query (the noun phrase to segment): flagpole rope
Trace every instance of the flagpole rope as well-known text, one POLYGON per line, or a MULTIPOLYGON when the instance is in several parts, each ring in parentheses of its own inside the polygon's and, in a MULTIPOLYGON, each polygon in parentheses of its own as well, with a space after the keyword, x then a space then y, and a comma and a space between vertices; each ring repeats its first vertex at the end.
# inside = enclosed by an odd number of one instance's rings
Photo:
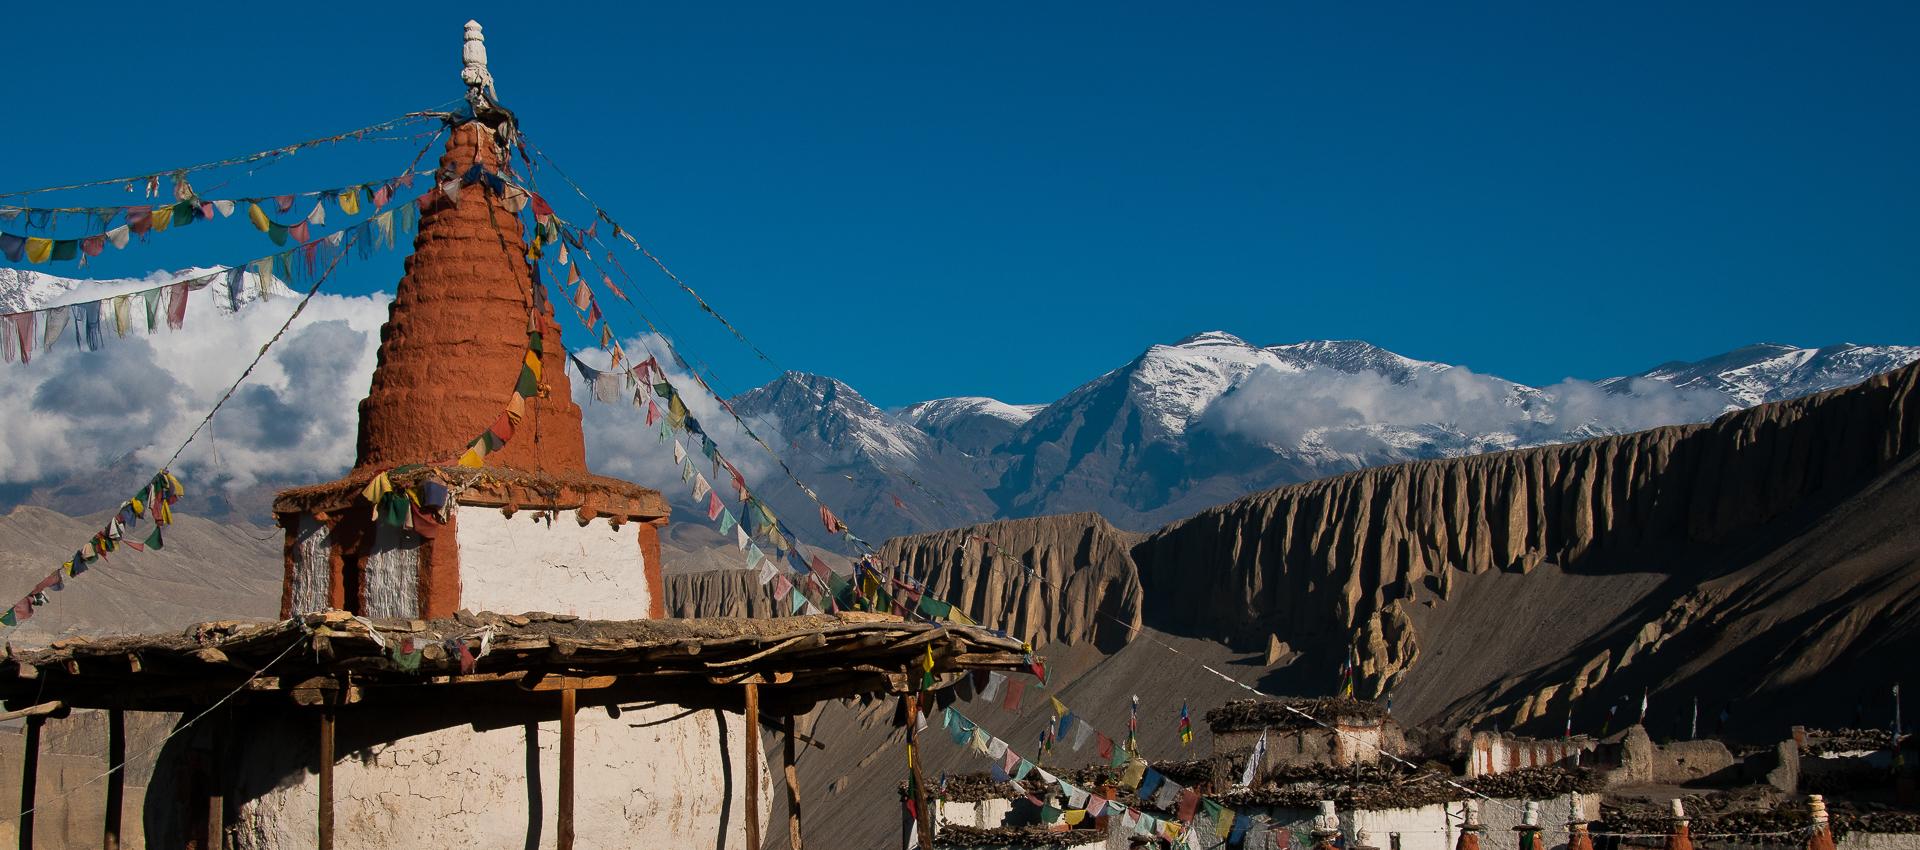
MULTIPOLYGON (((315 278, 289 315, 270 338, 260 346, 254 357, 160 467, 160 473, 166 473, 204 429, 208 428, 217 413, 254 371, 274 344, 280 341, 346 256, 349 248, 357 242, 359 230, 339 231, 346 234, 324 270, 315 278)), ((431 139, 416 155, 405 171, 410 172, 433 143, 431 139)), ((325 240, 313 240, 302 245, 317 244, 325 240)), ((56 567, 53 574, 58 575, 62 568, 56 567)))
MULTIPOLYGON (((517 136, 524 147, 531 150, 560 176, 584 202, 593 207, 598 218, 608 223, 636 249, 653 262, 680 288, 694 298, 702 309, 713 316, 737 338, 763 360, 778 367, 778 363, 751 342, 729 321, 614 220, 573 180, 542 150, 522 133, 517 136)), ((1136 626, 1100 610, 1100 615, 1122 626, 1137 637, 1143 637, 1171 653, 1187 658, 1192 663, 1222 680, 1258 697, 1278 703, 1287 711, 1331 732, 1359 743, 1365 743, 1360 737, 1326 722, 1276 696, 1241 681, 1145 632, 1143 626, 1136 626)), ((828 507, 809 486, 800 480, 778 453, 751 431, 740 415, 722 400, 722 406, 747 433, 786 473, 788 478, 817 505, 824 508, 828 507)), ((675 351, 670 339, 630 300, 622 298, 661 341, 674 361, 692 371, 693 367, 675 351)), ((1442 781, 1467 794, 1514 811, 1522 811, 1519 807, 1471 788, 1449 777, 1442 777, 1442 781)), ((1061 594, 1066 592, 1062 586, 1027 566, 1023 557, 1020 562, 1024 572, 1061 594)), ((615 261, 605 242, 596 235, 592 239, 600 245, 624 280, 633 283, 631 276, 615 261)), ((1379 750, 1380 755, 1406 768, 1418 770, 1418 765, 1384 750, 1379 750)), ((925 593, 926 582, 915 580, 913 589, 925 593)), ((656 361, 658 356, 643 339, 641 344, 656 361)), ((693 377, 710 392, 714 390, 694 372, 693 377)), ((878 553, 871 545, 864 545, 863 549, 870 555, 878 553)), ((594 263, 595 269, 604 274, 604 270, 594 263)), ((1004 553, 1004 547, 994 546, 1004 553)), ((983 541, 992 542, 983 536, 983 541)))
MULTIPOLYGON (((259 349, 252 360, 163 465, 163 469, 171 466, 194 440, 201 430, 209 424, 219 409, 227 402, 263 359, 270 348, 283 337, 347 254, 347 249, 357 241, 358 230, 349 230, 325 270, 315 279, 287 318, 276 331, 259 349)), ((406 170, 410 173, 441 134, 436 133, 421 150, 406 170)))
POLYGON ((217 168, 250 163, 291 154, 303 149, 348 139, 363 134, 383 131, 413 121, 429 118, 445 120, 450 114, 443 109, 462 101, 456 99, 429 109, 405 113, 401 116, 355 130, 235 157, 186 167, 97 180, 79 183, 0 193, 1 198, 70 190, 152 179, 164 176, 185 174, 217 168))
MULTIPOLYGON (((303 633, 269 662, 249 675, 244 681, 199 714, 177 726, 153 745, 125 759, 121 763, 82 782, 69 786, 46 801, 12 815, 0 816, 0 822, 15 820, 36 812, 50 803, 70 796, 79 790, 125 769, 128 764, 161 748, 169 741, 212 713, 244 690, 309 638, 303 633)), ((284 622, 301 622, 296 618, 284 622)))
MULTIPOLYGON (((685 368, 691 377, 720 402, 722 407, 750 439, 755 443, 779 466, 790 482, 818 507, 831 509, 818 495, 814 489, 801 480, 782 456, 754 431, 752 427, 725 399, 714 385, 724 383, 707 363, 704 368, 712 377, 711 381, 700 376, 700 369, 678 352, 670 334, 671 326, 663 317, 659 326, 644 310, 621 292, 617 292, 620 298, 661 342, 673 362, 685 368), (665 332, 660 325, 667 325, 665 332)), ((607 221, 636 248, 657 263, 661 262, 600 209, 578 184, 573 182, 548 155, 528 142, 527 146, 562 177, 583 201, 594 207, 598 216, 607 221)), ((779 363, 756 347, 743 336, 702 298, 662 264, 661 268, 683 288, 695 297, 706 311, 715 316, 764 360, 778 368, 783 368, 779 363)), ((602 253, 625 282, 652 306, 651 300, 618 260, 610 246, 595 233, 589 237, 602 249, 602 253)), ((926 490, 913 476, 893 470, 875 460, 869 463, 890 479, 904 480, 938 504, 945 504, 926 490)), ((856 551, 864 555, 877 554, 877 549, 855 534, 850 542, 857 542, 856 551)), ((794 442, 791 447, 798 449, 807 456, 823 464, 832 462, 794 442)), ((585 260, 607 279, 612 278, 589 254, 585 260)), ((527 189, 537 194, 537 185, 529 172, 527 189)), ((658 353, 642 339, 643 348, 658 361, 658 353)), ((574 231, 584 236, 589 235, 576 226, 574 231)))

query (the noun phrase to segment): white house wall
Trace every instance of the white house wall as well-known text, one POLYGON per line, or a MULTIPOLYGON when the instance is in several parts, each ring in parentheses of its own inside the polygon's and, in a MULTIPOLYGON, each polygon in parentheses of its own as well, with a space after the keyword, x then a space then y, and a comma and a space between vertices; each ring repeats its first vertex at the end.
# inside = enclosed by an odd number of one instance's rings
MULTIPOLYGON (((531 758, 526 724, 479 730, 465 724, 440 728, 341 754, 335 765, 337 850, 370 850, 402 847, 519 850, 557 846, 559 721, 537 722, 531 758)), ((745 850, 744 719, 740 715, 666 705, 624 711, 615 719, 602 707, 583 708, 577 715, 576 831, 578 848, 703 848, 745 850)), ((232 846, 240 850, 289 850, 317 845, 318 776, 291 760, 248 759, 253 785, 267 790, 239 803, 232 846)), ((283 732, 280 741, 256 741, 259 746, 297 758, 310 743, 283 732)), ((752 773, 761 785, 761 824, 768 819, 772 791, 763 766, 752 773)), ((350 734, 355 712, 341 714, 342 735, 350 734)), ((362 722, 380 723, 371 713, 362 722)))
POLYGON ((548 523, 536 511, 521 511, 508 518, 497 508, 459 506, 457 532, 462 607, 472 611, 521 612, 541 610, 593 619, 648 619, 651 604, 636 523, 625 523, 616 531, 605 518, 597 518, 582 526, 569 510, 548 523))

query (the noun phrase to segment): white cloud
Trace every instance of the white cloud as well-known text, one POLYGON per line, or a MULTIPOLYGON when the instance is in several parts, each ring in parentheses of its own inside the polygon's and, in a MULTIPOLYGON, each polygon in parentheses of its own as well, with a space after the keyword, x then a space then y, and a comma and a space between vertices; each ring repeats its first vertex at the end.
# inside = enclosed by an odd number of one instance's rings
MULTIPOLYGON (((589 466, 596 472, 662 490, 679 504, 690 504, 678 470, 672 462, 671 443, 659 440, 659 425, 647 427, 644 405, 637 407, 625 401, 613 404, 596 401, 577 371, 572 373, 573 399, 581 406, 589 466)), ((631 362, 656 354, 692 415, 715 441, 722 455, 740 469, 750 489, 789 485, 765 452, 745 435, 729 413, 684 370, 673 363, 661 338, 648 333, 620 341, 631 362)), ((701 457, 694 463, 731 506, 736 498, 724 476, 714 480, 710 465, 701 457)), ((610 356, 598 350, 578 352, 587 365, 603 370, 609 367, 610 356)), ((777 426, 757 421, 752 423, 754 432, 778 447, 777 426)), ((682 438, 688 452, 698 458, 700 446, 682 438)), ((622 391, 624 399, 631 399, 631 391, 622 391)))
MULTIPOLYGON (((70 332, 49 351, 38 352, 31 362, 0 365, 0 393, 13 400, 9 426, 0 432, 0 484, 58 484, 103 471, 131 455, 130 464, 157 469, 200 421, 292 311, 298 299, 288 296, 248 305, 231 314, 215 308, 218 286, 192 293, 183 329, 146 334, 143 316, 123 339, 108 332, 106 346, 98 352, 77 351, 70 332)), ((352 465, 358 402, 368 390, 380 325, 386 318, 386 298, 318 295, 180 459, 175 470, 198 485, 236 492, 262 481, 321 480, 352 465)))
POLYGON ((1282 449, 1315 448, 1347 455, 1393 457, 1435 453, 1454 454, 1494 447, 1538 444, 1712 418, 1729 407, 1728 397, 1707 389, 1681 389, 1658 381, 1634 380, 1627 393, 1611 393, 1591 382, 1569 379, 1539 391, 1459 367, 1433 372, 1419 372, 1402 384, 1374 372, 1348 373, 1322 368, 1287 373, 1264 366, 1206 410, 1202 426, 1282 449))

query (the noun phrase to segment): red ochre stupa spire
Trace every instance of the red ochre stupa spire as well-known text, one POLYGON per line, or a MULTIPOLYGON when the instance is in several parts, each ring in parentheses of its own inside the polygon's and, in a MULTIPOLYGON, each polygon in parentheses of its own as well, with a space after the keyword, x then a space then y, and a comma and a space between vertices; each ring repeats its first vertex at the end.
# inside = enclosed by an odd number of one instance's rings
POLYGON ((474 167, 505 175, 513 118, 495 99, 478 24, 468 22, 463 55, 473 117, 453 126, 426 205, 381 337, 369 394, 360 404, 355 467, 344 479, 279 492, 273 509, 286 532, 283 616, 334 608, 374 617, 439 618, 461 610, 551 610, 610 620, 665 617, 663 567, 658 535, 670 512, 659 491, 591 473, 586 466, 581 409, 572 402, 561 335, 528 257, 521 219, 486 181, 466 182, 474 167), (517 396, 531 329, 542 335, 541 373, 505 443, 487 452, 478 469, 457 464, 475 440, 499 421, 517 396), (397 523, 368 501, 370 490, 388 487, 419 505, 397 523), (415 489, 436 484, 445 502, 436 506, 415 489), (515 520, 525 510, 535 521, 515 520))
MULTIPOLYGON (((571 399, 560 330, 547 303, 535 310, 535 274, 527 261, 520 218, 481 185, 467 185, 455 201, 441 196, 423 211, 415 241, 385 324, 369 396, 361 402, 355 471, 456 460, 473 439, 495 422, 511 398, 527 344, 530 317, 544 338, 540 396, 528 400, 522 420, 507 444, 485 456, 488 467, 561 474, 586 472, 580 409, 571 399)), ((439 180, 458 180, 476 164, 490 170, 503 168, 504 156, 493 129, 478 119, 455 127, 440 163, 439 180)))

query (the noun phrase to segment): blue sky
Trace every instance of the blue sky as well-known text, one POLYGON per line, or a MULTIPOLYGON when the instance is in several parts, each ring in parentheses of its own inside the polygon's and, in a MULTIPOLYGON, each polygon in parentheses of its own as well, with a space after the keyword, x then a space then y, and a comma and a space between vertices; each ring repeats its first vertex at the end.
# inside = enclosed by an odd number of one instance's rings
MULTIPOLYGON (((532 138, 784 367, 840 376, 883 406, 957 393, 1046 402, 1156 343, 1217 327, 1259 343, 1351 337, 1531 383, 1609 376, 1758 341, 1920 343, 1920 53, 1920 5, 1876 4, 1450 4, 1075 4, 642 4, 600 9, 519 4, 338 4, 102 7, 78 20, 66 7, 30 4, 9 11, 10 119, 0 135, 1 191, 169 168, 344 130, 458 97, 459 26, 470 16, 486 24, 499 91, 532 138)), ((648 297, 685 348, 737 391, 774 375, 655 274, 648 297)), ((387 174, 410 153, 389 141, 305 154, 234 184, 288 192, 387 174)), ((270 250, 239 223, 125 252, 89 271, 103 276, 250 258, 270 250)), ((393 262, 360 268, 339 291, 390 289, 399 272, 393 262)))

